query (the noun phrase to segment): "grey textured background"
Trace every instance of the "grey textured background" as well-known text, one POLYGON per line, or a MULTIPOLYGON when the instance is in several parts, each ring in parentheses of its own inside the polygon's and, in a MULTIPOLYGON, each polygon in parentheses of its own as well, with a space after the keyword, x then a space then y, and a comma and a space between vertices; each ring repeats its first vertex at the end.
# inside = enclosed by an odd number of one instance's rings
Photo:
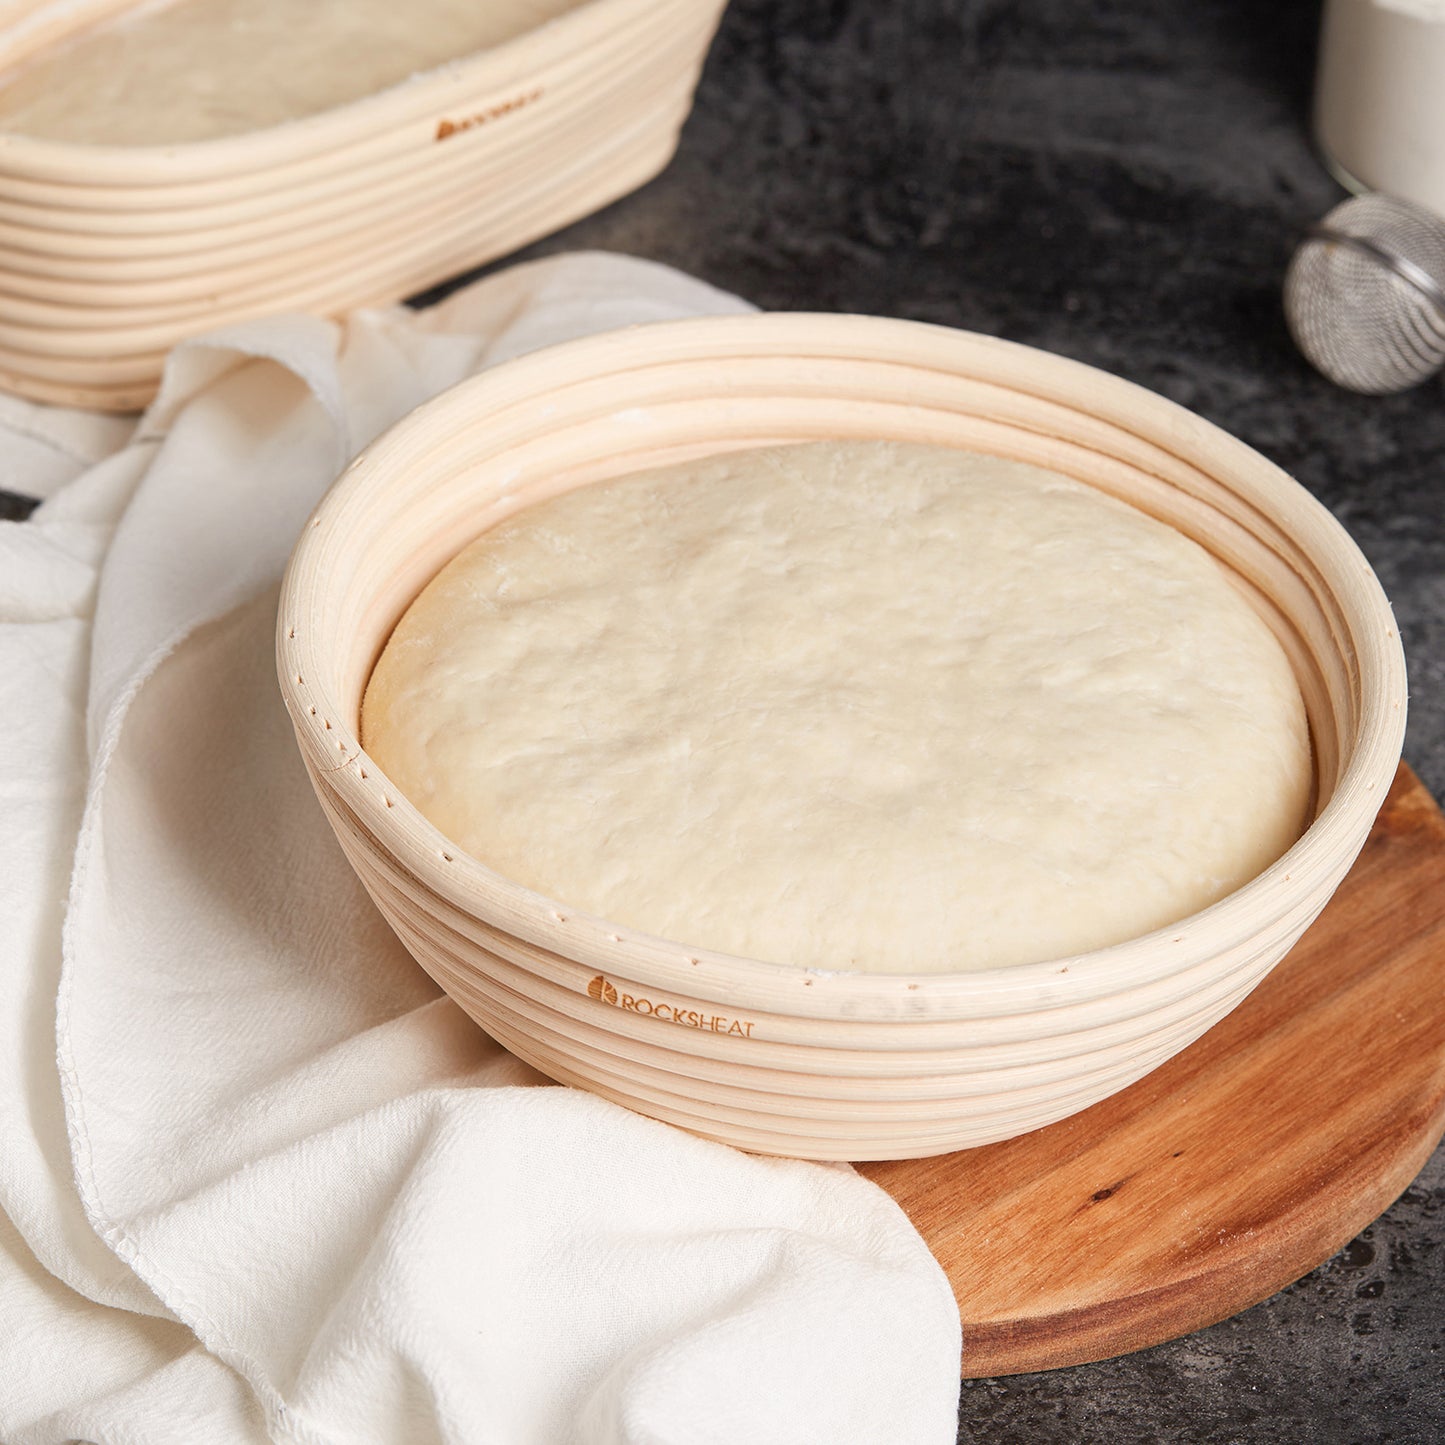
MULTIPOLYGON (((1445 490, 1439 474, 1445 431, 1440 381, 1388 400, 1353 397, 1328 386, 1294 354, 1277 303, 1283 268, 1299 231, 1341 197, 1312 152, 1307 121, 1318 5, 1310 0, 1182 0, 1085 5, 1058 0, 732 0, 674 165, 649 187, 525 253, 592 247, 631 252, 673 264, 770 308, 879 312, 972 328, 1061 352, 1145 384, 1213 419, 1284 466, 1344 520, 1376 568, 1396 606, 1412 674, 1411 720, 1405 755, 1438 798, 1445 792, 1445 490)), ((1334 1259, 1266 1303, 1197 1335, 1123 1359, 1059 1372, 964 1384, 959 1440, 1034 1445, 1076 1441, 1248 1442, 1434 1445, 1445 1439, 1445 1149, 1390 1211, 1334 1259)), ((0 514, 23 515, 25 503, 0 496, 0 514)))

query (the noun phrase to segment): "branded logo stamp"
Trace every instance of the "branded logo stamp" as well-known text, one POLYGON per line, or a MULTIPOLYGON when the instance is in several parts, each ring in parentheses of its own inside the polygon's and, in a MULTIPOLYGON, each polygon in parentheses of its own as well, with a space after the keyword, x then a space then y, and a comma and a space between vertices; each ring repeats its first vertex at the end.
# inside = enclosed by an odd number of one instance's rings
POLYGON ((590 997, 598 1001, 605 1002, 610 1005, 616 1005, 619 1001, 619 996, 615 986, 601 975, 597 975, 590 981, 587 991, 590 997))
POLYGON ((665 1002, 634 996, 620 990, 602 974, 592 977, 587 986, 587 993, 594 1000, 635 1013, 659 1019, 679 1026, 715 1033, 751 1038, 755 1022, 722 1015, 715 1015, 665 1002))
POLYGON ((439 141, 492 122, 533 103, 541 98, 543 91, 540 87, 484 109, 455 119, 445 118, 438 122, 434 140, 439 141))

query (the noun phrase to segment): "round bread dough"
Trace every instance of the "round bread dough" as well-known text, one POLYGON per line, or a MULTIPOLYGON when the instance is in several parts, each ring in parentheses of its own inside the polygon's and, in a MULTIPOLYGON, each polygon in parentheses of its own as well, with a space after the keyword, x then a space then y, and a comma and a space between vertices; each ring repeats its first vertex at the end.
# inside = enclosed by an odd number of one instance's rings
POLYGON ((1298 686, 1279 642, 1211 556, 1171 528, 1082 484, 1032 466, 957 450, 880 442, 826 442, 727 455, 586 487, 525 510, 481 537, 432 580, 400 622, 376 666, 363 701, 363 744, 380 768, 448 837, 498 872, 566 905, 686 945, 825 970, 949 973, 1063 957, 1159 929, 1221 898, 1275 861, 1304 829, 1313 786, 1308 728, 1298 686))
POLYGON ((174 0, 172 4, 134 4, 110 22, 82 30, 73 39, 41 51, 0 82, 0 130, 46 139, 86 144, 146 146, 200 141, 257 130, 337 107, 463 56, 498 45, 577 7, 582 0, 417 0, 402 6, 391 0, 174 0))

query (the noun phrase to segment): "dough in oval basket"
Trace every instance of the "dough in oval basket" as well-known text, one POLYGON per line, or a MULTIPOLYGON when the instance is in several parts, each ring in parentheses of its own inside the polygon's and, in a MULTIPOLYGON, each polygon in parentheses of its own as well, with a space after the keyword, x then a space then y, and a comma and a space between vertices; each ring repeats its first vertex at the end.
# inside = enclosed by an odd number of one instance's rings
POLYGON ((1308 726, 1297 685, 1280 643, 1206 551, 1162 523, 1069 478, 1025 464, 952 449, 882 442, 824 442, 720 456, 582 488, 523 511, 484 535, 432 580, 394 630, 363 700, 363 745, 392 781, 452 840, 500 873, 564 904, 683 944, 811 968, 899 973, 971 970, 1067 956, 1159 929, 1219 899, 1276 861, 1306 826, 1312 779, 1308 726))
POLYGON ((196 142, 253 131, 335 108, 461 57, 501 44, 577 7, 583 0, 415 0, 404 6, 390 0, 177 0, 165 5, 134 3, 120 14, 40 52, 0 81, 0 130, 71 143, 140 146, 196 142))

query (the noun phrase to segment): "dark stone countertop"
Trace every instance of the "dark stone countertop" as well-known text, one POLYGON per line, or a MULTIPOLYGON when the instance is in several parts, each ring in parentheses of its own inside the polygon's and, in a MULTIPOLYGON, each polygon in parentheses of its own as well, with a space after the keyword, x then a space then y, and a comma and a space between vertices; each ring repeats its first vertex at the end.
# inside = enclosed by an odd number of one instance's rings
MULTIPOLYGON (((1439 380, 1394 399, 1352 397, 1318 378, 1293 351, 1278 306, 1281 276, 1295 238, 1342 195, 1317 161, 1306 129, 1318 3, 1207 0, 1165 7, 1129 0, 1086 6, 1062 0, 733 0, 714 46, 678 156, 662 178, 524 255, 588 247, 630 252, 673 264, 770 308, 879 312, 977 329, 1069 355, 1153 388, 1210 418, 1283 465, 1345 522, 1379 573, 1398 613, 1412 676, 1407 759, 1438 798, 1445 794, 1445 488, 1445 413, 1439 380)), ((1336 1257, 1290 1288, 1230 1321, 1134 1356, 1058 1372, 964 1383, 959 1439, 997 1442, 1324 1442, 1435 1445, 1445 1438, 1445 1159, 1442 1148, 1399 1202, 1336 1257)))

